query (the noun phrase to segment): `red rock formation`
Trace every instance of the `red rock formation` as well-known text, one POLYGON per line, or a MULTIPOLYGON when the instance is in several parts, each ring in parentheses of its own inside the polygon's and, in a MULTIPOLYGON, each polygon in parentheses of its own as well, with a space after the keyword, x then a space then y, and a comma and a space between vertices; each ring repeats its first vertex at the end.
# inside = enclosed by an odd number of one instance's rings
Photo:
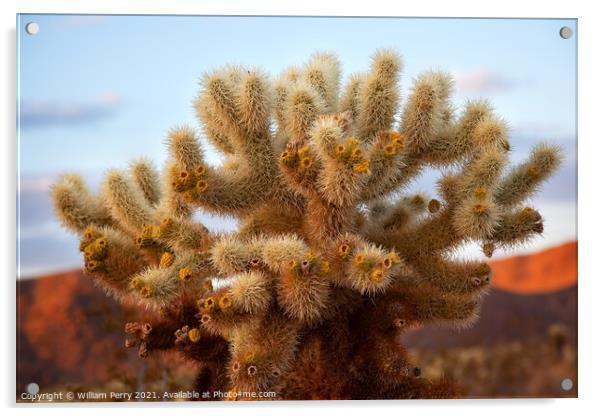
POLYGON ((71 272, 18 282, 17 287, 17 370, 18 374, 17 383, 21 382, 26 383, 34 381, 41 385, 46 385, 58 382, 67 383, 89 382, 109 379, 115 371, 114 365, 119 357, 125 362, 128 354, 122 347, 123 343, 122 327, 128 313, 110 299, 106 298, 103 292, 94 287, 90 279, 85 277, 78 271, 71 272))
POLYGON ((489 262, 493 270, 493 287, 515 293, 530 294, 545 293, 564 289, 576 284, 577 280, 577 241, 572 241, 534 254, 517 256, 489 262))

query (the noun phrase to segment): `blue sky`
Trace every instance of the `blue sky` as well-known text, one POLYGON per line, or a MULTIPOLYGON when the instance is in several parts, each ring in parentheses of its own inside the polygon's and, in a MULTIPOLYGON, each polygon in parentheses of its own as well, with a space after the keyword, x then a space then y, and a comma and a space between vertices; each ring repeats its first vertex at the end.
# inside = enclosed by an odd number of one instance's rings
MULTIPOLYGON (((302 63, 314 50, 336 51, 343 64, 343 75, 366 69, 375 48, 392 46, 404 56, 405 68, 402 80, 402 98, 416 74, 433 67, 451 72, 457 79, 456 103, 459 108, 467 98, 490 98, 500 115, 511 124, 515 161, 525 157, 530 146, 541 139, 562 145, 568 158, 563 168, 534 201, 548 220, 545 237, 535 242, 528 251, 576 238, 576 58, 576 36, 565 41, 557 34, 561 26, 569 26, 576 32, 575 20, 460 19, 234 17, 22 15, 18 18, 18 58, 20 205, 20 274, 26 276, 73 267, 81 264, 75 238, 63 231, 52 217, 47 188, 58 173, 79 170, 95 185, 107 167, 124 167, 132 158, 147 156, 160 166, 166 158, 164 140, 168 129, 179 124, 197 125, 191 105, 203 72, 228 62, 259 66, 274 75, 289 65, 302 63), (26 34, 23 27, 32 20, 39 24, 40 30, 34 37, 26 34)), ((434 176, 427 174, 416 183, 415 189, 431 191, 434 176)), ((210 227, 223 229, 233 225, 231 221, 204 217, 210 227)))

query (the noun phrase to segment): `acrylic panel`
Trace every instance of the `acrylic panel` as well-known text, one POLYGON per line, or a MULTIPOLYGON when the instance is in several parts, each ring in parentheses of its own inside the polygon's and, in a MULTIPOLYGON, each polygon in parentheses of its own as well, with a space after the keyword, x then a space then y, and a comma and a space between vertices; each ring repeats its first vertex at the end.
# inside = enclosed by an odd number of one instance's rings
POLYGON ((265 400, 577 397, 577 156, 576 92, 577 23, 575 19, 509 19, 64 15, 17 15, 18 115, 17 351, 16 400, 22 402, 265 400))

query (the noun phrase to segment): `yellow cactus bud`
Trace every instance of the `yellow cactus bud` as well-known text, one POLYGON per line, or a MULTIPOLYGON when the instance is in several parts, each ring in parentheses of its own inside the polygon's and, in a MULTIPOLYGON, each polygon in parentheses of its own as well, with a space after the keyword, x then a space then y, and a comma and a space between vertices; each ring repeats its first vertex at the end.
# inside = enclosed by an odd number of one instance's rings
POLYGON ((363 153, 361 149, 357 147, 355 148, 353 148, 351 152, 351 159, 355 161, 361 160, 362 158, 363 153))
POLYGON ((339 256, 340 256, 344 259, 348 258, 351 253, 351 247, 347 244, 342 244, 338 246, 338 250, 339 256))
POLYGON ((361 174, 370 172, 369 171, 369 160, 365 160, 361 162, 353 165, 353 172, 356 173, 361 174))
POLYGON ((199 341, 200 339, 201 334, 199 329, 197 328, 193 328, 188 331, 188 338, 189 338, 191 342, 195 343, 199 341))
POLYGON ((214 297, 210 296, 205 299, 203 305, 205 310, 209 312, 213 311, 217 305, 214 297))
POLYGON ((152 224, 146 224, 143 228, 141 235, 136 238, 136 244, 141 248, 148 247, 152 246, 155 242, 154 233, 154 228, 152 224))
POLYGON ((171 266, 173 263, 175 259, 175 257, 172 253, 168 252, 164 252, 161 257, 159 266, 163 268, 167 268, 171 266))
POLYGON ((399 264, 401 261, 401 260, 399 256, 396 252, 392 252, 388 254, 387 258, 390 259, 393 265, 399 264))
POLYGON ((143 281, 142 280, 140 277, 136 276, 131 280, 130 284, 134 289, 139 290, 141 289, 143 285, 143 281))
POLYGON ((194 170, 196 175, 199 177, 203 176, 206 172, 206 170, 205 166, 201 165, 198 165, 194 170))
POLYGON ((87 244, 84 250, 84 256, 86 260, 103 260, 107 257, 108 251, 108 240, 105 238, 99 238, 92 243, 87 244))
POLYGON ((167 217, 169 218, 164 218, 159 225, 157 234, 159 238, 165 238, 173 231, 174 227, 174 222, 171 218, 167 217))
POLYGON ((193 273, 191 269, 186 267, 187 268, 184 268, 180 269, 178 274, 181 281, 188 281, 193 277, 193 273))
POLYGON ((306 260, 312 264, 316 264, 315 263, 318 258, 317 254, 315 252, 311 251, 309 251, 306 255, 306 260))
POLYGON ((89 272, 97 272, 101 270, 102 270, 103 264, 101 261, 95 260, 89 260, 86 264, 86 270, 89 272))
POLYGON ((311 168, 313 164, 313 163, 312 159, 308 157, 305 157, 300 160, 300 166, 302 170, 307 170, 311 168))
POLYGON ((87 239, 82 239, 81 241, 80 239, 79 250, 80 252, 84 252, 85 254, 85 249, 90 245, 90 241, 86 240, 87 239))
POLYGON ((232 305, 232 301, 230 297, 231 296, 225 295, 219 299, 219 306, 221 310, 225 310, 229 309, 232 305))
POLYGON ((187 191, 183 193, 182 196, 185 201, 190 204, 193 204, 195 200, 195 196, 193 192, 189 191, 187 191))
POLYGON ((100 233, 96 230, 94 228, 88 227, 84 232, 84 238, 87 240, 93 240, 99 237, 100 237, 100 233))
POLYGON ((206 191, 208 187, 208 183, 206 180, 200 179, 196 184, 196 190, 201 193, 206 191))
POLYGON ((377 283, 383 280, 384 274, 382 268, 379 267, 372 270, 372 271, 370 274, 370 280, 373 282, 377 283))
POLYGON ((364 255, 360 254, 357 254, 354 259, 354 263, 359 266, 365 264, 365 262, 366 260, 364 255))
POLYGON ((358 146, 359 144, 359 142, 357 138, 353 137, 349 137, 346 142, 346 146, 349 148, 354 148, 358 146))
POLYGON ((145 286, 141 288, 139 292, 142 297, 147 298, 151 297, 153 292, 151 287, 147 286, 145 286))
POLYGON ((487 210, 487 209, 486 205, 479 203, 478 203, 473 206, 473 210, 474 214, 479 215, 480 215, 484 214, 487 210))
POLYGON ((101 234, 95 229, 91 227, 89 227, 83 232, 83 237, 80 241, 79 249, 81 252, 85 252, 85 249, 93 242, 97 239, 101 237, 101 234))
POLYGON ((96 240, 95 245, 97 250, 106 250, 106 249, 108 246, 108 239, 104 237, 96 240))
POLYGON ((487 189, 481 186, 479 186, 474 190, 474 194, 476 198, 480 199, 484 199, 487 195, 487 189))
POLYGON ((403 148, 405 144, 405 138, 401 133, 394 131, 393 131, 389 133, 390 143, 398 149, 399 149, 403 148))
POLYGON ((386 157, 394 157, 397 152, 397 150, 395 146, 391 144, 387 145, 386 145, 383 150, 386 157))
POLYGON ((300 149, 299 149, 297 153, 300 159, 304 158, 305 157, 309 156, 309 147, 307 146, 305 146, 300 149))
POLYGON ((279 158, 281 162, 282 163, 288 166, 292 166, 294 164, 295 160, 295 154, 288 150, 284 150, 281 154, 279 158))
POLYGON ((182 171, 178 174, 178 178, 176 182, 176 189, 178 190, 182 190, 187 189, 190 183, 191 179, 191 175, 186 171, 182 171))

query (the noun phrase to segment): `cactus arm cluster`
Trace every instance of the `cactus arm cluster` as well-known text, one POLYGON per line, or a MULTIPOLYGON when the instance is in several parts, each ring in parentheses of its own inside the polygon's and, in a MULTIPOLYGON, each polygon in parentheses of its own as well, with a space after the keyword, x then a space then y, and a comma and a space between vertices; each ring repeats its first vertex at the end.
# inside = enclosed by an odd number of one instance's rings
POLYGON ((162 175, 144 158, 133 162, 128 171, 109 170, 97 197, 91 194, 78 174, 66 174, 51 188, 56 213, 66 227, 80 236, 86 274, 122 302, 136 302, 154 313, 152 322, 127 324, 127 347, 137 347, 142 358, 157 350, 176 348, 199 365, 198 389, 230 390, 232 397, 241 392, 276 391, 279 398, 434 398, 458 396, 459 390, 448 380, 425 380, 400 343, 401 333, 424 324, 446 323, 463 328, 475 320, 492 271, 485 261, 453 259, 453 250, 467 242, 481 242, 484 254, 525 243, 543 231, 542 215, 524 203, 562 162, 557 146, 538 144, 526 162, 509 168, 508 127, 485 101, 469 101, 457 116, 450 101, 454 84, 447 73, 428 71, 417 77, 402 109, 399 83, 403 64, 400 56, 392 50, 378 50, 367 73, 353 74, 341 88, 340 60, 332 53, 315 53, 304 66, 292 67, 273 80, 259 69, 231 65, 205 74, 194 105, 205 139, 226 156, 218 168, 206 163, 204 145, 193 128, 183 126, 170 130, 168 137, 169 160, 162 175), (239 229, 232 233, 213 233, 192 218, 198 208, 219 215, 231 215, 239 219, 239 229), (407 185, 426 168, 440 169, 439 198, 405 193, 407 185))

